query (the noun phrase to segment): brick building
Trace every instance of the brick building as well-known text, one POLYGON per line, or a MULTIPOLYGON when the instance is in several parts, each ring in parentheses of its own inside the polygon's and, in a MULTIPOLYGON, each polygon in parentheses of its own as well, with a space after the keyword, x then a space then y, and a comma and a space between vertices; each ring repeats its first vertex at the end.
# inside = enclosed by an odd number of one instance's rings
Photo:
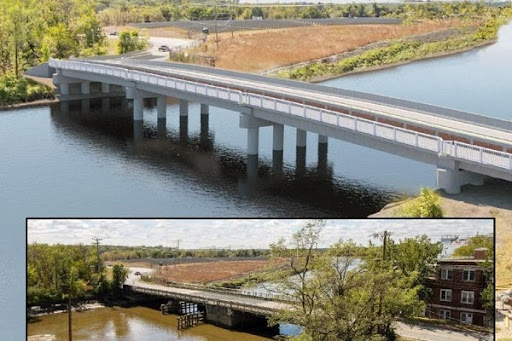
POLYGON ((427 308, 426 315, 428 317, 446 319, 456 322, 479 325, 482 326, 488 326, 491 322, 488 317, 485 310, 482 306, 481 293, 491 278, 487 278, 485 268, 482 266, 488 261, 486 255, 487 249, 476 249, 473 257, 455 258, 447 258, 438 260, 434 268, 435 270, 432 276, 428 278, 427 287, 431 289, 430 294, 426 301, 427 308))

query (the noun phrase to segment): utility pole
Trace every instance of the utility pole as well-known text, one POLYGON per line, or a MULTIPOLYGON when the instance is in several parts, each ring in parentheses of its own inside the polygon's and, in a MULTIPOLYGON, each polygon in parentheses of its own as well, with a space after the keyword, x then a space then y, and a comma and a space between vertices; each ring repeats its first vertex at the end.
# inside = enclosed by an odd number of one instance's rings
MULTIPOLYGON (((379 303, 378 310, 379 324, 377 327, 379 333, 383 333, 382 326, 383 328, 382 321, 380 321, 382 314, 382 303, 383 297, 382 290, 379 294, 379 303)), ((383 246, 381 268, 386 265, 384 263, 386 260, 386 250, 387 240, 389 233, 385 230, 383 234, 383 246)))
POLYGON ((218 38, 217 21, 217 0, 215 0, 214 3, 214 9, 215 21, 214 19, 215 27, 215 31, 216 39, 215 37, 216 42, 216 46, 218 50, 218 44, 219 40, 218 38))
POLYGON ((177 242, 177 250, 179 250, 180 246, 180 242, 183 240, 179 239, 175 242, 177 242))
POLYGON ((386 259, 386 249, 388 233, 387 231, 384 231, 383 238, 383 255, 382 257, 384 262, 386 259))
POLYGON ((96 244, 97 258, 97 272, 100 273, 100 264, 99 247, 99 243, 102 239, 95 237, 93 238, 91 238, 95 241, 94 244, 96 244))

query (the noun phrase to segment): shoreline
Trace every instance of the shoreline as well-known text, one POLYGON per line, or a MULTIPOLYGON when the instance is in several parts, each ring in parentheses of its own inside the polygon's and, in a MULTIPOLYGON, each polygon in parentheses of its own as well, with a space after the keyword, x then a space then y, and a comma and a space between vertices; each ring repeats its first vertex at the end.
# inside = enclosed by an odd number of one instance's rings
POLYGON ((14 104, 7 105, 1 106, 0 104, 0 112, 7 111, 9 111, 22 108, 37 107, 42 106, 49 104, 58 103, 59 99, 55 98, 57 99, 43 99, 27 102, 22 102, 14 104))
MULTIPOLYGON (((104 304, 99 302, 92 302, 88 303, 85 303, 78 306, 73 306, 72 309, 73 312, 81 312, 86 311, 103 308, 108 307, 104 304)), ((32 313, 31 312, 36 307, 33 307, 28 309, 27 316, 29 318, 36 318, 38 317, 50 315, 62 313, 67 313, 67 309, 59 309, 51 311, 44 311, 32 313)))
POLYGON ((345 73, 336 75, 314 76, 307 82, 310 83, 317 83, 325 81, 344 77, 350 75, 364 73, 374 72, 386 69, 400 66, 405 65, 419 61, 423 61, 431 59, 436 59, 450 56, 459 54, 477 49, 491 45, 497 42, 497 38, 490 40, 476 44, 473 46, 458 50, 448 51, 422 57, 401 62, 389 64, 385 64, 362 69, 349 71, 345 73))

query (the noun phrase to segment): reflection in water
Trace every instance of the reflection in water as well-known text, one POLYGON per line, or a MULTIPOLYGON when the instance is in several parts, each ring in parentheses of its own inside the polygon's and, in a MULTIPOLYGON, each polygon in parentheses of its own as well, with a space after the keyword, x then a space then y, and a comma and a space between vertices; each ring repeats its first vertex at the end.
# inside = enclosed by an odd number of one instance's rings
POLYGON ((252 156, 248 157, 243 149, 224 148, 214 143, 214 134, 209 131, 209 115, 201 115, 200 132, 188 133, 188 116, 179 116, 179 129, 170 128, 165 119, 131 122, 131 108, 120 98, 111 98, 109 109, 103 101, 71 102, 67 106, 52 106, 52 120, 59 130, 76 138, 92 140, 110 153, 127 153, 130 157, 143 160, 153 170, 166 173, 172 172, 174 176, 181 176, 198 183, 207 191, 230 191, 265 205, 272 205, 278 200, 280 206, 289 202, 293 205, 300 205, 301 209, 289 211, 289 215, 298 216, 311 215, 366 216, 377 211, 394 197, 394 193, 365 185, 339 177, 334 177, 332 169, 327 157, 327 143, 319 143, 318 160, 316 166, 306 166, 306 147, 297 147, 296 165, 283 163, 283 152, 274 152, 274 160, 258 160, 252 156), (90 107, 84 111, 84 106, 90 107))
MULTIPOLYGON (((238 340, 259 341, 270 340, 270 338, 242 332, 232 331, 206 324, 201 325, 182 331, 177 331, 177 315, 162 315, 159 310, 145 307, 122 308, 118 307, 110 307, 81 312, 73 313, 73 340, 85 340, 150 341, 167 341, 172 340, 193 341, 225 341, 238 340)), ((28 323, 28 335, 53 334, 60 340, 67 340, 67 313, 40 316, 32 322, 28 323)))

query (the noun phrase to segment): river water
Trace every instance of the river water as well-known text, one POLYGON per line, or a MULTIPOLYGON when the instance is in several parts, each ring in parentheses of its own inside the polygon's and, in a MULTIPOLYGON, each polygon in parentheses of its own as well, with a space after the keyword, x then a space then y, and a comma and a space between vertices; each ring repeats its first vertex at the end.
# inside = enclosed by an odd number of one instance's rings
MULTIPOLYGON (((91 114, 82 112, 80 103, 72 104, 67 112, 57 105, 0 112, 0 203, 3 224, 0 230, 0 247, 2 259, 0 270, 0 320, 12 328, 0 330, 0 339, 16 339, 24 330, 24 313, 25 281, 24 270, 25 217, 116 216, 165 216, 169 217, 220 216, 368 216, 398 195, 417 192, 421 186, 435 186, 435 167, 340 141, 329 139, 328 171, 317 169, 317 137, 308 133, 307 158, 307 172, 297 177, 295 169, 295 130, 285 127, 284 176, 276 178, 271 175, 272 132, 270 128, 260 129, 260 168, 257 182, 245 179, 246 132, 238 127, 238 113, 211 107, 207 148, 201 147, 199 104, 190 104, 189 139, 180 141, 177 105, 169 104, 165 139, 157 132, 156 108, 147 106, 144 115, 144 139, 134 140, 128 110, 114 103, 109 113, 101 112, 101 103, 92 102, 91 114)), ((441 105, 511 120, 510 97, 512 90, 512 24, 502 27, 497 44, 454 56, 418 62, 382 71, 355 75, 325 82, 333 86, 372 92, 441 105)))
MULTIPOLYGON (((162 315, 159 310, 145 307, 122 308, 118 307, 106 307, 72 314, 73 320, 73 340, 122 341, 143 341, 147 340, 156 341, 180 340, 185 341, 234 341, 238 340, 257 341, 271 340, 271 338, 247 333, 232 331, 207 324, 202 324, 186 330, 177 331, 177 315, 162 315)), ((28 335, 53 334, 60 340, 67 340, 68 334, 66 313, 55 314, 39 317, 37 321, 28 324, 28 335)))

